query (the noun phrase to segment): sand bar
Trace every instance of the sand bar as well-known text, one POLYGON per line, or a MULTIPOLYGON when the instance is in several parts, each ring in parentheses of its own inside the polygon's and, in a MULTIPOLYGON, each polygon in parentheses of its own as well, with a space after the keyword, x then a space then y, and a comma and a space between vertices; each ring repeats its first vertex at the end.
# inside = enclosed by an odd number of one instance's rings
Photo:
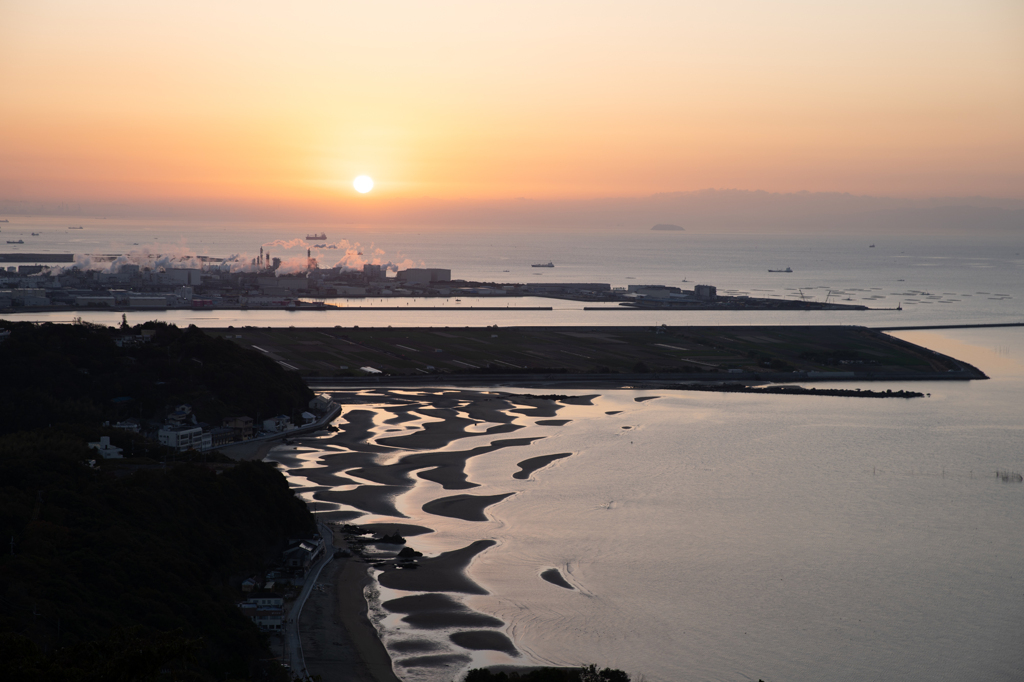
POLYGON ((516 479, 528 479, 533 472, 543 468, 552 462, 572 455, 571 451, 564 453, 560 453, 535 457, 524 460, 517 464, 521 470, 517 472, 513 473, 512 477, 516 479))
POLYGON ((465 520, 482 522, 488 519, 484 512, 487 507, 515 494, 515 492, 495 495, 481 496, 462 494, 436 499, 423 505, 423 511, 432 514, 465 520))
MULTIPOLYGON (((528 446, 544 437, 487 438, 535 424, 556 428, 571 421, 553 418, 568 400, 466 390, 414 391, 377 390, 350 397, 360 401, 336 423, 340 431, 330 436, 305 440, 302 449, 277 453, 282 466, 309 481, 297 490, 323 502, 344 505, 343 509, 319 513, 321 517, 356 521, 362 513, 395 518, 395 523, 378 520, 360 527, 377 535, 398 533, 409 538, 435 531, 427 526, 400 522, 396 499, 417 485, 417 478, 436 482, 446 490, 464 490, 478 486, 465 473, 468 460, 507 448, 528 446), (444 450, 468 436, 490 440, 474 447, 444 450), (422 417, 441 420, 415 424, 422 417), (314 465, 308 456, 320 450, 314 465)), ((489 650, 519 655, 512 640, 500 630, 506 624, 490 615, 470 610, 455 595, 488 593, 465 573, 475 556, 496 543, 482 538, 462 548, 431 557, 397 560, 374 556, 378 584, 389 589, 419 593, 385 602, 384 609, 401 614, 411 636, 389 643, 396 669, 455 669, 470 662, 467 652, 489 650), (446 630, 448 639, 435 640, 425 633, 446 630)), ((317 592, 303 620, 303 636, 310 649, 309 670, 325 679, 395 680, 390 659, 367 616, 362 590, 371 579, 367 560, 357 557, 336 561, 322 579, 333 596, 325 602, 322 593, 317 592), (352 672, 339 678, 342 669, 352 672)), ((485 521, 487 508, 514 493, 510 491, 493 495, 456 494, 432 500, 422 507, 427 513, 471 521, 485 521)), ((522 460, 519 466, 524 477, 571 453, 559 453, 522 460)), ((593 395, 571 401, 590 405, 593 395)))
POLYGON ((419 560, 419 569, 413 570, 386 569, 378 577, 378 582, 383 586, 393 589, 414 592, 447 592, 469 594, 488 594, 486 591, 465 575, 464 571, 476 555, 495 544, 494 540, 478 540, 463 548, 440 554, 436 557, 424 558, 419 560))

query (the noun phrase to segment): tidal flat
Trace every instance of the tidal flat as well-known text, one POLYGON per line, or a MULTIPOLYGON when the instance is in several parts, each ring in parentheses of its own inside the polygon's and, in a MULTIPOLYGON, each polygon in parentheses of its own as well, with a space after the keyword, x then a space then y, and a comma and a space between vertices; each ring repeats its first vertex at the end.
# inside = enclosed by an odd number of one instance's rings
MULTIPOLYGON (((728 679, 730 669, 764 677, 862 679, 864 674, 897 671, 915 679, 952 679, 938 668, 958 656, 961 670, 1008 671, 1013 662, 992 648, 1007 651, 1015 606, 990 596, 1004 588, 1008 554, 1017 551, 1007 510, 1021 489, 994 477, 998 469, 1020 470, 1004 378, 980 382, 883 382, 880 386, 925 391, 932 396, 911 401, 632 389, 494 388, 339 388, 332 393, 346 405, 336 433, 323 433, 271 452, 318 515, 334 522, 340 543, 348 523, 377 533, 366 540, 399 532, 405 545, 368 541, 351 560, 374 578, 359 595, 400 679, 408 681, 454 679, 461 670, 480 665, 571 665, 591 661, 655 679, 728 679), (472 507, 471 519, 436 514, 432 502, 456 497, 472 507), (419 594, 443 597, 423 604, 400 601, 419 594), (396 556, 405 546, 424 555, 410 560, 396 556), (940 644, 952 635, 963 639, 953 652, 940 644), (957 598, 937 601, 934 594, 952 588, 957 598), (986 565, 985 580, 969 566, 986 565), (418 432, 430 447, 416 448, 418 432)), ((879 388, 878 382, 842 385, 879 388)))

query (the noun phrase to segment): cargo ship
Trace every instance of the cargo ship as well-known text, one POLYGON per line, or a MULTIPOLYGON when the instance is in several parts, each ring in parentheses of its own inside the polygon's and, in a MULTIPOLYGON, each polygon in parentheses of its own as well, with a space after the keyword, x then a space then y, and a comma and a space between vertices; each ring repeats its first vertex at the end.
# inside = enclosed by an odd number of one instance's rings
POLYGON ((311 241, 326 241, 327 238, 324 232, 318 234, 308 235, 306 236, 306 240, 311 241))

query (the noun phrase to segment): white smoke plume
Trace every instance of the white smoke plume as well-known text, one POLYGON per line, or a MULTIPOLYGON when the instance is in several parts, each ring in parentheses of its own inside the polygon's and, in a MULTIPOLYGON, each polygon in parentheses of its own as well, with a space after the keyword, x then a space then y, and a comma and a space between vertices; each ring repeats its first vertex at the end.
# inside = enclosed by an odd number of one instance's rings
MULTIPOLYGON (((309 242, 303 239, 271 241, 263 244, 264 268, 268 267, 275 257, 281 261, 277 271, 278 275, 308 272, 307 250, 323 269, 339 268, 345 272, 361 271, 366 264, 380 265, 393 272, 418 265, 409 257, 399 261, 387 260, 385 251, 371 243, 368 247, 343 239, 333 243, 309 242), (298 254, 292 250, 302 250, 298 254)), ((205 260, 190 247, 183 243, 154 251, 148 246, 137 248, 110 260, 87 254, 77 254, 74 263, 63 267, 62 272, 72 268, 110 273, 118 273, 123 265, 134 265, 154 271, 187 268, 201 269, 212 272, 228 272, 232 273, 255 272, 261 269, 254 262, 259 253, 236 253, 217 261, 205 260)))

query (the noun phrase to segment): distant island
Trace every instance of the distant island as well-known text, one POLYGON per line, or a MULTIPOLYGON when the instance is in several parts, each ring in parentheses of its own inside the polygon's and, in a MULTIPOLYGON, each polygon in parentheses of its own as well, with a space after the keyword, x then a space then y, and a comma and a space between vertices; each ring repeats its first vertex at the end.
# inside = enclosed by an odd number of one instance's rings
POLYGON ((655 224, 651 229, 655 231, 684 231, 684 227, 672 224, 655 224))

